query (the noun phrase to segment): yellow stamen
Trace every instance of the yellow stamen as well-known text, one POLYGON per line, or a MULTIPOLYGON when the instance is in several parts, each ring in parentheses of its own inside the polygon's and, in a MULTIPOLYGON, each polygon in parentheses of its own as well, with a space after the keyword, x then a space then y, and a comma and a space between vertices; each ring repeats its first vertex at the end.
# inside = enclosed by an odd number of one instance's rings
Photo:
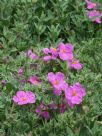
POLYGON ((72 96, 76 96, 77 94, 75 90, 74 90, 72 94, 72 96))
POLYGON ((22 101, 26 101, 26 97, 22 97, 22 101))
POLYGON ((53 48, 53 51, 56 52, 57 51, 56 48, 53 48))
POLYGON ((64 49, 61 51, 64 53, 67 51, 64 49))
POLYGON ((60 84, 59 83, 57 80, 53 83, 56 85, 60 84))
POLYGON ((73 60, 72 64, 76 64, 78 62, 74 61, 73 60))

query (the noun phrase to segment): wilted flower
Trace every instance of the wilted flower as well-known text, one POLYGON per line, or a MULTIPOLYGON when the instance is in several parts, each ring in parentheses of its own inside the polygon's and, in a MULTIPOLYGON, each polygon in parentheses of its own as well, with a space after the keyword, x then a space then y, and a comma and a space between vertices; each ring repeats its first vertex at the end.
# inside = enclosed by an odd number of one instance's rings
POLYGON ((33 60, 35 60, 39 58, 37 54, 33 53, 32 50, 28 50, 27 52, 27 56, 28 56, 33 60))
POLYGON ((66 103, 62 102, 64 103, 61 103, 59 106, 60 113, 64 113, 66 111, 67 107, 66 103))
POLYGON ((32 54, 32 50, 29 49, 27 52, 27 56, 30 56, 32 54))
POLYGON ((21 76, 23 75, 23 71, 24 72, 22 68, 21 67, 18 71, 18 75, 21 76))
POLYGON ((56 110, 58 108, 57 104, 53 102, 54 103, 51 103, 47 106, 51 109, 56 110))
POLYGON ((62 91, 63 89, 64 91, 64 89, 67 85, 68 84, 64 81, 64 77, 65 78, 63 73, 59 72, 58 71, 55 75, 53 72, 49 72, 51 73, 48 73, 48 79, 50 83, 51 83, 54 88, 54 93, 57 95, 61 95, 62 91))
POLYGON ((83 68, 83 65, 78 61, 80 60, 75 60, 73 59, 69 61, 68 62, 69 67, 74 69, 79 70, 83 68))
POLYGON ((61 60, 69 60, 73 59, 73 49, 74 49, 73 45, 69 43, 65 44, 64 43, 60 43, 59 46, 59 56, 61 60))
POLYGON ((64 113, 65 112, 67 108, 67 104, 66 103, 62 101, 60 104, 58 104, 54 103, 54 102, 48 105, 49 109, 52 110, 56 111, 57 109, 59 112, 60 113, 64 113))
POLYGON ((46 119, 47 120, 49 120, 51 118, 49 112, 48 111, 48 107, 46 106, 42 103, 41 102, 40 106, 37 107, 36 110, 35 110, 38 115, 46 119))
POLYGON ((23 91, 18 91, 14 97, 13 95, 13 101, 19 105, 23 105, 31 103, 35 103, 36 100, 35 95, 34 93, 30 91, 25 91, 27 92, 23 91))
POLYGON ((2 85, 6 85, 7 83, 7 81, 5 80, 3 80, 1 81, 2 85))
POLYGON ((72 108, 75 106, 73 105, 77 105, 81 103, 82 103, 83 99, 83 98, 86 94, 86 91, 85 90, 80 83, 75 83, 74 85, 69 87, 69 88, 65 90, 65 94, 66 100, 70 107, 72 108))
POLYGON ((60 96, 62 94, 62 90, 60 90, 54 89, 53 91, 55 95, 60 96))
POLYGON ((50 119, 50 115, 48 111, 43 111, 41 114, 41 116, 45 118, 46 120, 50 119))
POLYGON ((28 80, 31 84, 35 85, 39 85, 41 83, 40 79, 36 76, 31 76, 29 80, 28 80))

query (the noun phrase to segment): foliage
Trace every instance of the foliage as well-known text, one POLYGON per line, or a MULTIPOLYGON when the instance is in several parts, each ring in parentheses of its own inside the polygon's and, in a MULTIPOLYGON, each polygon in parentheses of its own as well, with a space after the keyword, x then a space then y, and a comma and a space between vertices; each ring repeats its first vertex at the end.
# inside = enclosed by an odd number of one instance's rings
MULTIPOLYGON (((3 79, 7 80, 7 84, 3 87, 0 83, 0 90, 2 94, 0 97, 0 136, 67 136, 102 136, 102 70, 102 24, 97 24, 89 20, 86 13, 86 3, 82 0, 17 0, 1 0, 0 3, 0 69, 0 78, 1 82, 3 79), (73 109, 67 108, 67 111, 63 114, 56 114, 55 112, 54 118, 48 121, 38 117, 35 112, 35 108, 37 104, 34 105, 20 106, 14 104, 12 100, 12 96, 20 89, 22 89, 22 85, 19 84, 19 80, 23 79, 16 76, 19 68, 22 67, 25 69, 24 73, 25 79, 32 75, 36 75, 40 77, 42 81, 42 86, 37 87, 27 84, 23 85, 23 90, 33 90, 37 97, 37 103, 38 103, 42 100, 47 104, 52 101, 51 97, 44 92, 50 91, 49 86, 47 79, 47 74, 51 71, 56 72, 60 70, 64 72, 67 78, 67 83, 72 84, 79 81, 86 87, 87 94, 83 102, 82 106, 77 106, 73 109), (68 70, 64 67, 67 65, 59 62, 52 62, 45 65, 41 58, 39 60, 33 61, 27 59, 24 54, 28 49, 32 49, 37 55, 43 57, 42 50, 45 47, 56 47, 60 41, 73 43, 75 47, 75 54, 77 54, 79 59, 84 65, 83 70, 77 72, 68 70)), ((96 2, 102 3, 101 0, 96 2)))

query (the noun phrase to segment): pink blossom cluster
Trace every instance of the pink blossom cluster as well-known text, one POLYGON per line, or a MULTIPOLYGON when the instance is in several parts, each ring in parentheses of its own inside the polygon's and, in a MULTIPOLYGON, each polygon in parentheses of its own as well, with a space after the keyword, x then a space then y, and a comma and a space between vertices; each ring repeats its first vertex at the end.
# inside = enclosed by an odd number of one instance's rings
POLYGON ((55 74, 51 72, 49 73, 48 74, 48 79, 53 87, 54 89, 55 96, 56 95, 61 95, 62 91, 64 92, 66 100, 71 108, 75 107, 74 106, 74 105, 82 103, 83 99, 83 98, 86 94, 85 90, 80 83, 76 83, 72 86, 69 86, 66 82, 64 78, 64 74, 60 72, 59 72, 55 74))
POLYGON ((87 5, 88 12, 88 16, 90 20, 94 21, 99 24, 102 23, 102 11, 101 13, 98 9, 99 5, 100 4, 92 2, 89 0, 85 0, 85 1, 87 5))
POLYGON ((83 65, 78 61, 80 60, 75 59, 73 52, 74 48, 74 47, 71 43, 63 44, 65 43, 60 43, 58 46, 58 48, 49 48, 51 49, 45 48, 43 50, 44 54, 45 54, 47 55, 43 58, 44 60, 45 61, 54 60, 58 58, 62 60, 63 61, 67 61, 70 68, 77 69, 78 70, 82 69, 83 65))
MULTIPOLYGON (((72 108, 74 108, 75 105, 77 105, 81 104, 86 94, 85 88, 79 83, 76 83, 70 87, 66 81, 65 76, 62 72, 58 72, 54 73, 53 72, 49 72, 47 76, 47 78, 51 85, 51 89, 52 91, 52 88, 54 93, 57 97, 62 95, 62 97, 59 103, 57 105, 57 103, 53 101, 53 102, 47 105, 45 105, 42 101, 38 107, 36 107, 35 112, 40 116, 48 120, 52 118, 50 111, 55 111, 59 113, 64 113, 66 110, 68 105, 72 108)), ((55 48, 51 47, 50 49, 46 48, 43 49, 45 56, 43 59, 45 61, 60 59, 61 61, 65 61, 68 62, 68 66, 77 70, 78 70, 82 69, 83 65, 78 61, 80 60, 75 59, 73 52, 74 51, 74 47, 71 43, 63 44, 65 43, 60 43, 57 48, 55 48)), ((31 91, 25 91, 21 89, 22 90, 15 92, 17 93, 13 96, 13 100, 16 104, 21 105, 33 104, 35 103, 37 98, 36 97, 35 93, 31 91)), ((18 69, 18 76, 20 77, 21 81, 22 82, 26 83, 26 82, 36 86, 40 85, 42 81, 35 75, 33 75, 27 78, 28 79, 23 79, 24 71, 24 67, 22 67, 18 69)), ((33 50, 28 50, 26 54, 29 57, 34 60, 38 59, 39 58, 36 54, 31 51, 33 50)), ((3 84, 7 83, 3 80, 2 83, 3 84)))
POLYGON ((60 43, 59 46, 59 56, 61 60, 64 60, 68 62, 68 66, 71 68, 79 70, 82 69, 83 65, 78 61, 80 60, 75 59, 73 52, 74 48, 74 47, 71 43, 63 44, 65 43, 60 43))
POLYGON ((37 110, 35 110, 38 115, 46 119, 47 120, 51 119, 51 116, 50 111, 53 110, 51 111, 55 111, 59 110, 59 113, 63 113, 65 112, 67 108, 67 104, 72 108, 74 108, 75 105, 78 105, 82 103, 84 96, 85 98, 86 93, 85 89, 80 83, 76 83, 72 86, 68 86, 64 89, 64 93, 66 101, 67 102, 61 102, 60 104, 52 103, 48 105, 46 105, 43 103, 40 104, 36 109, 37 110))

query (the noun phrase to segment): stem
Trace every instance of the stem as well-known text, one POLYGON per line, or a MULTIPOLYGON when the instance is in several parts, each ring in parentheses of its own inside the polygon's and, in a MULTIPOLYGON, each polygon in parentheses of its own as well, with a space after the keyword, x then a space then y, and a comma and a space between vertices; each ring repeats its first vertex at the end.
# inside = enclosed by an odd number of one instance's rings
POLYGON ((12 114, 14 107, 14 102, 13 104, 10 111, 10 116, 12 114))

